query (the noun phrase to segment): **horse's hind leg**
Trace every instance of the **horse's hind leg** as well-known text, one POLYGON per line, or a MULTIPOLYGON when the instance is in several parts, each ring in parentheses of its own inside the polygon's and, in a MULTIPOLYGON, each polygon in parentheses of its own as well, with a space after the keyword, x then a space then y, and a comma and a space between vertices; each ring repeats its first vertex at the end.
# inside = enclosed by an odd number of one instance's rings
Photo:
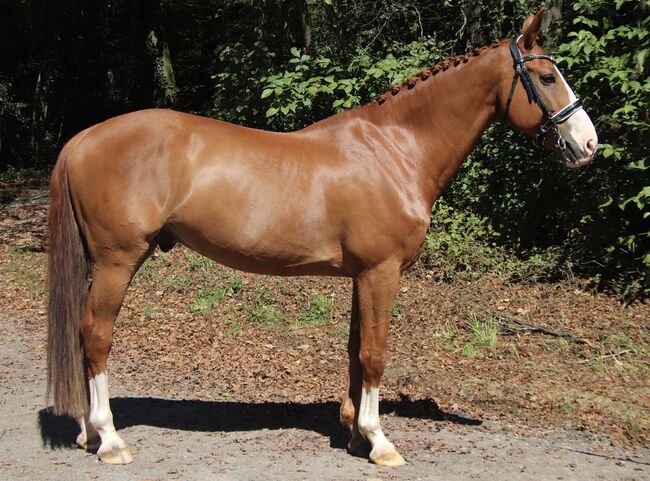
MULTIPOLYGON (((106 371, 107 359, 111 348, 113 327, 127 288, 135 272, 147 255, 147 251, 125 255, 118 261, 95 263, 93 269, 93 279, 86 307, 81 322, 81 328, 86 359, 89 384, 90 410, 88 416, 89 424, 85 424, 86 439, 77 439, 88 446, 95 443, 92 437, 95 432, 99 434, 100 442, 97 453, 101 461, 110 464, 127 464, 134 461, 124 442, 115 430, 112 413, 109 404, 108 380, 106 371)), ((84 430, 82 425, 82 432, 80 436, 84 437, 84 430)))
POLYGON ((86 450, 95 450, 99 448, 100 444, 100 438, 99 434, 90 422, 89 417, 89 413, 86 413, 86 415, 76 419, 80 427, 80 432, 76 440, 78 446, 86 450))

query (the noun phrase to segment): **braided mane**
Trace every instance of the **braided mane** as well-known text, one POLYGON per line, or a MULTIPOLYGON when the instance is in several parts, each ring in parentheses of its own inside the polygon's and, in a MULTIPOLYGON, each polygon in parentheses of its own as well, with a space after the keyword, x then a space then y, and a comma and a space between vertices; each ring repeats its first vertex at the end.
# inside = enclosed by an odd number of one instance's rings
POLYGON ((489 45, 482 47, 478 47, 465 54, 450 57, 441 61, 436 64, 421 71, 415 74, 411 77, 400 84, 391 86, 389 90, 383 94, 377 96, 372 100, 381 106, 386 100, 388 95, 396 96, 404 86, 409 90, 415 87, 417 81, 426 81, 427 79, 436 75, 440 72, 448 70, 452 66, 457 66, 462 63, 467 63, 471 57, 475 57, 486 51, 499 47, 503 43, 499 39, 489 45))

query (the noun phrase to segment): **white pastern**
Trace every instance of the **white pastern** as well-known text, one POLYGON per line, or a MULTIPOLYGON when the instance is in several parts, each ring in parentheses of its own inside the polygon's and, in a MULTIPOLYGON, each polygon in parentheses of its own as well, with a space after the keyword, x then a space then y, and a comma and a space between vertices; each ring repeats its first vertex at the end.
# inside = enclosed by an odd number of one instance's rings
MULTIPOLYGON (((591 120, 583 108, 581 108, 576 112, 565 122, 567 133, 577 142, 585 157, 591 157, 595 151, 598 143, 597 133, 591 120)), ((568 93, 570 102, 575 102, 577 98, 557 67, 556 68, 557 73, 568 93)))
POLYGON ((98 453, 113 449, 125 448, 125 443, 116 432, 113 422, 113 418, 109 403, 108 379, 106 373, 102 372, 90 380, 90 413, 89 418, 90 422, 99 434, 101 440, 101 444, 98 453))
POLYGON ((92 425, 89 421, 87 416, 83 417, 77 418, 80 428, 80 433, 77 437, 76 441, 78 446, 84 449, 94 449, 98 448, 99 439, 99 435, 92 425))
MULTIPOLYGON (((383 433, 380 425, 379 412, 379 388, 371 388, 367 391, 364 387, 362 390, 358 420, 358 424, 359 432, 371 443, 373 453, 382 453, 395 451, 394 446, 387 439, 383 433)), ((370 453, 372 458, 374 454, 370 453)))

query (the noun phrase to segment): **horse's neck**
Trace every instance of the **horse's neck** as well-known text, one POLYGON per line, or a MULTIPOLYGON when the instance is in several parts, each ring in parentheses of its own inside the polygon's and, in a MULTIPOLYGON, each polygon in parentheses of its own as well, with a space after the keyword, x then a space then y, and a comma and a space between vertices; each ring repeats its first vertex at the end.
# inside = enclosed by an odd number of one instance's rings
POLYGON ((422 199, 427 203, 429 209, 440 195, 489 124, 494 120, 499 69, 494 67, 498 59, 497 51, 488 51, 456 67, 452 67, 425 81, 420 80, 412 90, 403 89, 394 97, 389 97, 383 105, 372 108, 369 114, 388 138, 401 145, 400 149, 404 154, 403 158, 394 160, 418 166, 413 179, 418 185, 422 199))

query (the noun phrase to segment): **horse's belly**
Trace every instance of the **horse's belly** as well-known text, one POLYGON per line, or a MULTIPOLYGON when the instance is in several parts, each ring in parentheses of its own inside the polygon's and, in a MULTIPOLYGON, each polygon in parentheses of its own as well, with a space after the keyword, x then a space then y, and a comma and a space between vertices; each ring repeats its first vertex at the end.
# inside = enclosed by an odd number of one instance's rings
POLYGON ((342 266, 340 248, 333 242, 324 240, 318 241, 313 233, 296 236, 289 225, 285 226, 285 232, 259 232, 257 236, 246 232, 246 228, 228 228, 223 226, 219 229, 202 226, 175 225, 170 229, 176 239, 193 250, 222 264, 243 271, 273 275, 345 275, 342 266))

